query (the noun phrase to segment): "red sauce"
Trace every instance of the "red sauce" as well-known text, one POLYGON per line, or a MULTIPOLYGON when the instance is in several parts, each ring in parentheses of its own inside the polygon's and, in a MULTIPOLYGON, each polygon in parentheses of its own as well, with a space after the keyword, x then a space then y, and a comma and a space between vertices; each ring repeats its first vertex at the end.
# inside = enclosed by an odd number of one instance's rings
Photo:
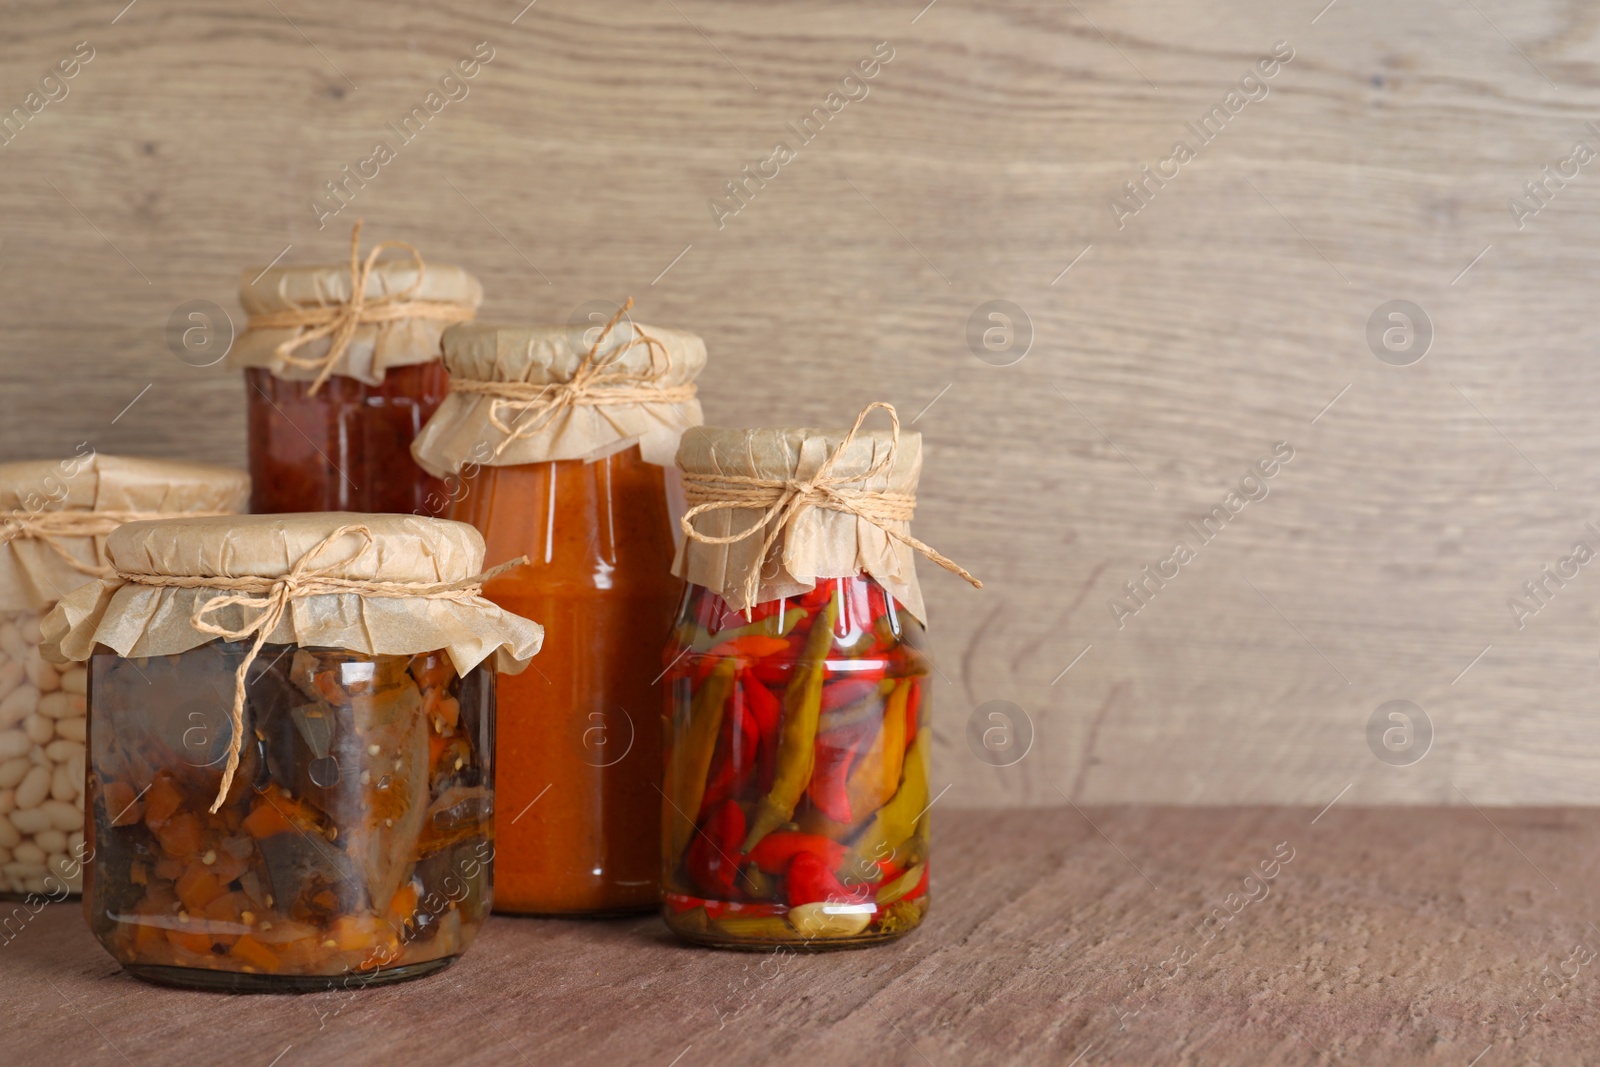
POLYGON ((483 468, 448 516, 472 524, 484 534, 490 564, 526 553, 531 562, 485 584, 485 595, 497 604, 546 626, 544 647, 528 671, 497 678, 495 911, 531 914, 598 914, 652 909, 658 900, 662 764, 660 656, 684 587, 670 572, 674 548, 662 468, 645 463, 637 446, 595 462, 570 461, 483 468))
POLYGON ((248 397, 249 466, 252 479, 251 511, 257 513, 340 511, 435 514, 428 504, 442 501, 443 483, 418 467, 410 455, 410 443, 447 393, 448 377, 441 361, 391 368, 380 386, 370 386, 354 378, 332 375, 313 397, 309 392, 310 382, 278 379, 266 368, 245 369, 248 397))

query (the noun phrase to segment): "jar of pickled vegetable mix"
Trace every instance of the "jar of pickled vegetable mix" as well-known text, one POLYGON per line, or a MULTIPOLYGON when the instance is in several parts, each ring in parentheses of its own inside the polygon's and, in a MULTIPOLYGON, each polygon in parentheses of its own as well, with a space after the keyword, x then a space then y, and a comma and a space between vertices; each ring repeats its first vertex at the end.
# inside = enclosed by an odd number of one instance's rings
POLYGON ((55 667, 40 656, 40 621, 63 594, 105 573, 105 537, 123 522, 166 515, 233 513, 245 507, 250 483, 243 471, 205 465, 101 455, 86 446, 69 459, 0 463, 0 893, 42 895, 58 899, 80 891, 84 857, 84 804, 87 676, 82 666, 55 667))
POLYGON ((229 353, 230 364, 245 371, 247 398, 249 465, 254 484, 252 512, 349 511, 430 514, 426 501, 440 496, 441 484, 414 464, 408 448, 446 393, 447 376, 439 357, 439 337, 446 326, 471 319, 483 296, 479 281, 459 267, 425 263, 414 247, 402 241, 383 241, 361 257, 357 222, 348 265, 253 268, 242 274, 239 299, 249 322, 229 353), (378 260, 390 248, 408 251, 409 257, 378 260))
POLYGON ((83 897, 91 931, 129 974, 164 984, 242 991, 292 991, 393 982, 443 969, 469 946, 491 907, 494 794, 492 669, 517 671, 539 650, 540 626, 502 611, 481 596, 483 543, 468 525, 418 517, 329 513, 129 523, 108 538, 112 573, 70 595, 44 620, 45 654, 88 664, 89 846, 83 897))
POLYGON ((478 527, 495 558, 526 555, 531 561, 485 584, 485 596, 513 612, 540 619, 548 626, 546 650, 532 671, 497 679, 502 718, 497 740, 500 807, 509 816, 498 826, 495 908, 506 913, 595 916, 656 909, 658 901, 661 742, 657 717, 663 693, 657 657, 682 594, 682 581, 671 574, 674 542, 667 471, 680 434, 701 419, 692 381, 705 362, 704 344, 690 334, 632 323, 624 309, 609 321, 570 327, 457 326, 443 337, 453 390, 414 448, 424 468, 446 477, 450 516, 478 527))
POLYGON ((690 507, 682 523, 687 537, 674 568, 691 582, 665 657, 668 683, 663 829, 663 914, 670 929, 690 941, 722 947, 834 947, 887 941, 917 927, 928 908, 929 852, 930 664, 923 649, 923 605, 913 562, 917 551, 978 585, 963 569, 909 535, 920 458, 920 436, 901 433, 893 407, 874 403, 847 430, 706 428, 684 437, 678 456, 690 507), (864 420, 879 407, 889 413, 891 430, 863 431, 864 420))

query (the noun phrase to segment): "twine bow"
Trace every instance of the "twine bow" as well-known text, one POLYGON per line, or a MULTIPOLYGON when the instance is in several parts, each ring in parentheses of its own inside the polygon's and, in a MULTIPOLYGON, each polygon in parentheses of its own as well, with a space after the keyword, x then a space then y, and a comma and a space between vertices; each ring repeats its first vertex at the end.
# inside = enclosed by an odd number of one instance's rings
POLYGON ((117 571, 115 576, 127 582, 153 587, 198 588, 218 591, 218 595, 196 603, 190 621, 195 630, 231 642, 255 638, 235 674, 235 690, 231 713, 232 732, 228 755, 217 796, 210 809, 213 814, 224 804, 242 755, 243 717, 248 671, 293 600, 322 595, 352 594, 377 598, 414 598, 468 603, 481 595, 483 582, 527 561, 526 555, 463 580, 447 583, 407 582, 341 578, 331 572, 350 567, 371 550, 376 542, 369 527, 362 525, 340 526, 302 556, 286 574, 279 578, 166 575, 117 571), (360 550, 343 562, 316 567, 317 558, 347 534, 357 534, 365 540, 360 550), (247 621, 235 630, 209 620, 209 616, 234 605, 245 610, 247 621))
POLYGON ((350 261, 350 296, 348 302, 270 312, 250 318, 248 325, 253 329, 297 328, 300 332, 276 346, 274 355, 286 366, 317 371, 308 393, 314 396, 334 371, 360 326, 409 319, 429 319, 446 322, 463 322, 474 318, 474 310, 453 302, 409 299, 423 283, 426 267, 418 249, 405 241, 387 240, 374 245, 363 262, 359 255, 359 239, 364 219, 353 226, 350 261), (381 254, 390 247, 408 250, 416 269, 416 279, 402 291, 369 298, 367 294, 369 280, 381 254), (330 343, 325 355, 315 357, 295 355, 298 349, 327 337, 330 343))
MULTIPOLYGON (((56 511, 34 512, 18 510, 0 515, 0 544, 17 539, 38 541, 48 547, 72 568, 87 576, 104 578, 113 573, 112 568, 85 563, 72 554, 63 542, 68 539, 105 537, 124 523, 152 519, 169 519, 180 513, 132 511, 56 511)), ((221 515, 229 513, 213 511, 187 511, 181 513, 184 517, 221 515)))
MULTIPOLYGON (((896 409, 886 402, 874 402, 861 411, 847 436, 836 446, 810 478, 770 479, 736 475, 683 473, 683 482, 690 507, 680 521, 685 537, 709 545, 723 545, 745 540, 766 529, 758 559, 764 562, 779 537, 795 516, 810 507, 823 508, 855 515, 980 589, 983 583, 959 565, 908 533, 905 527, 914 514, 915 494, 865 488, 867 482, 891 468, 899 447, 900 426, 896 409), (882 408, 891 420, 891 441, 887 450, 861 475, 836 476, 832 473, 872 411, 882 408), (694 528, 693 519, 704 512, 733 509, 764 510, 759 519, 742 532, 725 536, 707 535, 694 528)), ((743 589, 747 606, 756 603, 763 567, 752 567, 743 589)))
POLYGON ((631 296, 603 328, 579 362, 569 381, 539 384, 516 381, 491 381, 451 378, 451 391, 492 397, 488 413, 489 422, 504 436, 493 452, 496 459, 516 440, 529 438, 549 425, 558 415, 575 407, 630 403, 681 403, 697 396, 694 384, 667 386, 660 384, 672 371, 672 359, 662 342, 634 326, 635 336, 601 357, 600 350, 607 338, 633 304, 631 296), (642 346, 650 353, 650 367, 640 373, 616 369, 628 350, 642 346))

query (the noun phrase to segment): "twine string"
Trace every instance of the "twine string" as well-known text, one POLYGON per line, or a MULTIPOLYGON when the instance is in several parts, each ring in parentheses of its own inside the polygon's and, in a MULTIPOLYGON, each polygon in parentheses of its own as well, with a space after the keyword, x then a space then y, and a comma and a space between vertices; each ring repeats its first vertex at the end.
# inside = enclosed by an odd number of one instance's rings
POLYGON ((447 583, 405 582, 342 578, 331 573, 354 565, 372 550, 376 542, 370 528, 362 524, 342 525, 301 556, 285 575, 277 578, 175 575, 117 571, 115 576, 127 582, 150 587, 217 590, 218 595, 196 602, 190 621, 195 630, 231 642, 254 639, 235 673, 234 696, 230 713, 232 729, 227 760, 211 813, 218 812, 230 789, 241 758, 244 728, 243 718, 248 672, 293 600, 323 595, 354 594, 365 597, 429 599, 468 603, 482 594, 482 583, 528 560, 525 555, 466 579, 447 583), (344 561, 316 567, 317 559, 348 533, 362 537, 361 548, 344 561), (243 609, 246 621, 236 629, 211 621, 212 616, 230 606, 243 609))
MULTIPOLYGON (((983 584, 961 566, 913 536, 905 528, 914 514, 915 494, 866 488, 868 483, 891 468, 899 449, 900 425, 896 409, 886 402, 874 402, 862 410, 848 433, 809 478, 774 479, 739 475, 683 473, 683 482, 690 507, 680 520, 685 537, 709 545, 726 545, 745 540, 765 529, 758 559, 764 563, 781 533, 807 508, 821 508, 854 515, 980 589, 983 584), (876 409, 884 409, 891 421, 890 445, 866 471, 857 475, 834 475, 833 471, 858 435, 865 420, 876 409), (724 536, 707 535, 696 529, 692 521, 703 513, 737 509, 762 511, 761 517, 741 532, 724 536)), ((755 604, 762 575, 762 566, 752 567, 744 585, 745 603, 755 604)))
POLYGON ((563 412, 577 407, 632 403, 681 403, 697 396, 694 384, 662 385, 674 367, 664 343, 632 324, 633 336, 601 357, 600 349, 633 304, 631 296, 601 330, 567 381, 542 383, 451 378, 451 391, 491 397, 487 419, 503 437, 493 452, 498 459, 513 442, 533 436, 552 423, 563 412), (648 349, 650 366, 637 373, 618 368, 626 353, 637 346, 648 349))
POLYGON ((70 567, 87 576, 101 578, 110 576, 114 571, 110 567, 85 563, 74 555, 64 542, 70 539, 105 537, 126 522, 180 517, 217 516, 231 513, 218 511, 157 512, 104 510, 98 511, 56 511, 34 512, 18 510, 0 514, 0 543, 16 539, 38 541, 50 549, 70 567))
POLYGON ((429 319, 447 322, 464 322, 474 317, 474 310, 453 302, 410 299, 423 284, 426 266, 418 249, 407 241, 387 240, 373 246, 363 262, 360 256, 359 245, 363 220, 358 220, 353 226, 350 260, 350 296, 348 302, 270 312, 250 318, 249 328, 296 328, 299 333, 275 346, 275 357, 286 366, 317 371, 308 393, 314 396, 331 376, 360 326, 409 319, 429 319), (416 273, 415 280, 403 290, 368 298, 368 283, 382 253, 390 248, 409 251, 416 273), (329 348, 323 356, 297 356, 297 350, 328 337, 329 348))

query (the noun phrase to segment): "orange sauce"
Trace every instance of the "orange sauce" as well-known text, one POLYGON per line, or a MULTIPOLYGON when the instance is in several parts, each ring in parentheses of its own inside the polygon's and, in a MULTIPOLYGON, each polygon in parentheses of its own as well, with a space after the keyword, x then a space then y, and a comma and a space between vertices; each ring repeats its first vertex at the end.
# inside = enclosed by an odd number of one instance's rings
POLYGON ((637 446, 595 462, 571 461, 483 468, 449 515, 482 531, 490 564, 525 554, 532 561, 486 583, 484 595, 508 610, 539 622, 546 628, 544 648, 527 672, 497 678, 495 911, 528 914, 599 914, 653 909, 658 901, 662 764, 660 656, 682 595, 683 583, 669 573, 674 550, 663 468, 645 463, 637 446))

